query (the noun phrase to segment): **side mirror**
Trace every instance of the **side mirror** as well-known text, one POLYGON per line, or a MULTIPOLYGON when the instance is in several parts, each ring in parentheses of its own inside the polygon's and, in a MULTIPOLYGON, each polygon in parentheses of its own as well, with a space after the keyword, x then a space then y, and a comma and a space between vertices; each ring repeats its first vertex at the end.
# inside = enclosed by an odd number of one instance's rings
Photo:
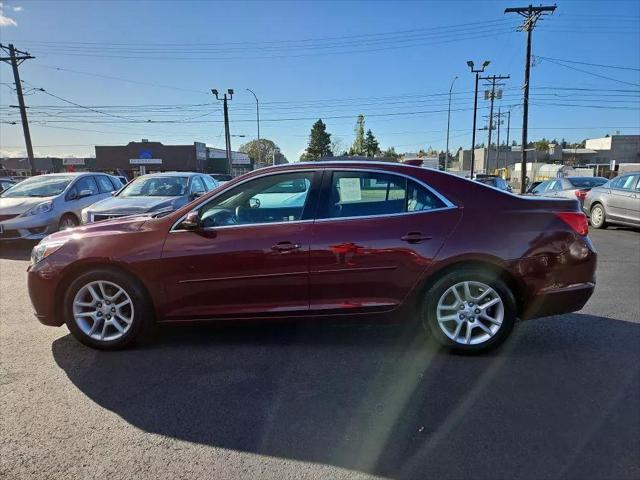
POLYGON ((81 190, 77 198, 82 198, 87 197, 92 195, 93 193, 92 191, 87 189, 88 190, 81 190))
POLYGON ((180 226, 186 230, 191 230, 193 231, 201 229, 201 224, 198 210, 191 210, 186 216, 181 223, 180 226))
POLYGON ((189 196, 189 201, 192 201, 200 197, 205 193, 203 192, 192 192, 189 196))

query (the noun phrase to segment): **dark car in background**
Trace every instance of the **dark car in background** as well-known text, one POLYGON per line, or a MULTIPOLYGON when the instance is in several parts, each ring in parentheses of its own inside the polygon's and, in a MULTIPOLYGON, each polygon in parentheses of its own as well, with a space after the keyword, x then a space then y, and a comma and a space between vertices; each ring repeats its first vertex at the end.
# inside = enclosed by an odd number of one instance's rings
POLYGON ((605 184, 608 180, 602 177, 579 177, 568 177, 551 179, 542 182, 530 192, 534 195, 538 195, 554 197, 574 198, 579 200, 581 204, 584 200, 588 192, 593 188, 605 184))
POLYGON ((144 333, 151 323, 292 319, 328 321, 411 322, 418 318, 423 329, 447 347, 472 353, 495 347, 507 338, 517 320, 571 312, 581 309, 594 291, 596 255, 588 235, 587 221, 575 199, 520 197, 439 171, 391 163, 331 161, 268 167, 245 175, 164 217, 143 216, 100 222, 50 236, 34 248, 28 278, 30 297, 40 322, 57 327, 65 323, 78 340, 97 349, 122 348, 144 333), (295 189, 295 201, 282 194, 295 189))
POLYGON ((134 215, 148 214, 161 215, 175 211, 196 198, 215 188, 217 184, 209 175, 192 172, 168 172, 162 173, 143 175, 130 182, 113 196, 91 205, 82 211, 82 222, 86 224, 108 219, 134 215))
POLYGON ((634 172, 619 176, 600 186, 591 189, 586 196, 583 206, 584 212, 589 216, 592 226, 596 228, 606 228, 609 224, 613 224, 638 227, 640 223, 640 172, 634 172))

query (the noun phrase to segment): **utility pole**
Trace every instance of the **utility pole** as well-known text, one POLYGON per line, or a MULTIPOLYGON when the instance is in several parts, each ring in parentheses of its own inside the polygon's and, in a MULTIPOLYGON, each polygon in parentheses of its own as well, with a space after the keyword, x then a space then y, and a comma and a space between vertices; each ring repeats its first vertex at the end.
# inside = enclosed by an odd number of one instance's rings
POLYGON ((501 115, 501 110, 499 106, 497 117, 498 117, 497 128, 497 140, 496 161, 496 170, 499 169, 500 146, 500 126, 502 122, 501 115))
MULTIPOLYGON (((484 61, 481 67, 477 69, 474 68, 474 61, 467 61, 467 65, 471 68, 471 73, 475 73, 474 107, 473 116, 473 123, 472 138, 471 153, 470 176, 471 180, 473 178, 475 162, 475 139, 476 133, 477 111, 477 99, 479 76, 480 73, 484 72, 485 68, 490 64, 490 61, 484 61)), ((464 161, 464 155, 463 158, 464 161)))
POLYGON ((455 82, 458 77, 457 74, 453 79, 450 88, 449 92, 448 111, 447 129, 446 144, 446 149, 444 165, 444 171, 447 172, 447 166, 449 155, 449 142, 450 124, 451 104, 451 100, 452 90, 455 82))
POLYGON ((222 99, 219 98, 219 93, 217 89, 211 89, 212 92, 215 96, 217 100, 221 100, 223 101, 224 119, 225 132, 226 154, 227 161, 230 173, 231 169, 232 163, 231 142, 231 137, 229 128, 228 105, 228 101, 232 100, 233 95, 235 90, 229 88, 224 95, 222 99))
POLYGON ((257 96, 253 90, 247 88, 246 90, 253 94, 256 101, 257 128, 258 153, 258 168, 262 167, 261 166, 262 156, 262 147, 260 139, 260 124, 259 105, 259 101, 257 96))
POLYGON ((32 177, 36 175, 34 156, 27 116, 25 103, 24 101, 21 80, 20 81, 18 66, 26 60, 35 58, 28 53, 16 49, 12 43, 7 46, 0 44, 0 49, 4 52, 10 55, 7 57, 0 57, 0 60, 11 65, 13 72, 16 91, 18 99, 20 113, 30 170, 32 177))
POLYGON ((508 161, 509 152, 511 151, 511 148, 509 144, 510 140, 510 109, 507 113, 507 136, 506 141, 507 149, 505 152, 505 159, 504 164, 505 172, 506 172, 508 161))
POLYGON ((488 172, 491 164, 491 148, 492 130, 494 130, 493 123, 493 116, 494 102, 495 98, 502 99, 502 91, 499 89, 496 96, 496 86, 501 86, 505 85, 498 81, 509 79, 509 75, 505 76, 493 75, 494 76, 480 77, 480 79, 489 82, 485 85, 491 86, 491 91, 485 91, 485 99, 490 98, 490 109, 488 135, 487 154, 486 164, 488 172))
POLYGON ((539 6, 535 7, 531 4, 527 7, 506 8, 504 13, 516 13, 525 19, 522 26, 519 29, 527 32, 527 40, 525 69, 523 104, 522 144, 521 175, 521 194, 524 194, 526 190, 526 175, 527 153, 526 149, 527 143, 529 89, 530 83, 531 48, 532 32, 538 20, 544 15, 548 13, 552 13, 556 10, 556 6, 539 6))

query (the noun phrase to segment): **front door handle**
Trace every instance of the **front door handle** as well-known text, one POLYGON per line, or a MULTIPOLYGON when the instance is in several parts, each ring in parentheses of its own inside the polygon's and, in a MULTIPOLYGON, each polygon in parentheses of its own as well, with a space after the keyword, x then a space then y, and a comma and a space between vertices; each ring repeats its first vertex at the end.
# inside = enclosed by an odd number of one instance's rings
POLYGON ((282 252, 286 252, 295 250, 300 249, 300 245, 287 241, 283 241, 285 242, 280 242, 271 247, 272 251, 282 252))
POLYGON ((405 235, 401 237, 401 240, 409 243, 419 243, 423 241, 428 240, 432 238, 433 237, 429 235, 425 235, 420 232, 410 232, 405 235))

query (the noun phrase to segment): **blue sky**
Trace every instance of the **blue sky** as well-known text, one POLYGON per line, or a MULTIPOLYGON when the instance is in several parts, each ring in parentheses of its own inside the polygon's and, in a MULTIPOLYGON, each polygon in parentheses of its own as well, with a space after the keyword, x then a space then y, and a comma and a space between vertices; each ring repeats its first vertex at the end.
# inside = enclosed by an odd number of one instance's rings
MULTIPOLYGON (((36 56, 19 67, 25 85, 36 155, 91 156, 95 144, 120 144, 142 138, 170 143, 205 142, 211 146, 224 147, 221 106, 208 91, 235 88, 236 94, 230 104, 231 133, 246 138, 232 138, 233 149, 256 135, 255 102, 245 88, 252 88, 261 100, 261 136, 276 141, 290 160, 296 160, 305 146, 313 119, 323 118, 334 138, 338 137, 347 149, 352 141, 356 116, 361 112, 383 148, 394 145, 398 151, 445 147, 447 92, 456 74, 451 119, 451 149, 470 146, 473 78, 465 62, 491 60, 486 74, 511 74, 504 88, 504 98, 495 106, 512 110, 511 139, 519 139, 522 117, 520 88, 523 78, 525 35, 514 30, 521 18, 503 14, 504 7, 527 4, 512 1, 348 2, 157 2, 3 1, 0 39, 36 56), (72 106, 68 101, 93 108, 89 110, 72 106), (32 88, 44 88, 50 95, 32 88)), ((616 132, 640 134, 640 3, 632 0, 615 2, 559 1, 556 13, 538 24, 533 38, 532 101, 530 109, 530 138, 563 137, 570 141, 616 132), (610 68, 566 62, 566 60, 626 68, 610 68)), ((0 103, 1 107, 0 153, 19 156, 25 152, 21 126, 5 123, 18 120, 15 95, 9 87, 13 80, 10 66, 0 63, 0 103)), ((488 113, 488 103, 479 97, 479 118, 488 113)), ((486 132, 479 132, 478 141, 486 141, 486 132)))

